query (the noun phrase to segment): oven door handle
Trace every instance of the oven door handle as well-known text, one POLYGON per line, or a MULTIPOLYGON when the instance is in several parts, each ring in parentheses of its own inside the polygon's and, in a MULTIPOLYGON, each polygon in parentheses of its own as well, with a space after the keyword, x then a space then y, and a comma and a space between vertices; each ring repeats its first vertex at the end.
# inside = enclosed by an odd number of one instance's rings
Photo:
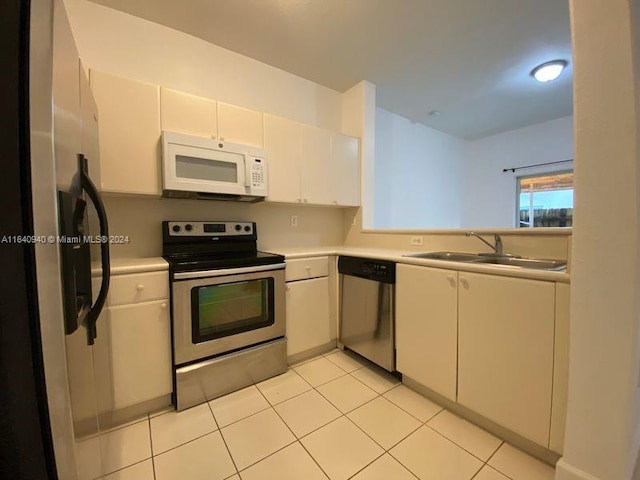
POLYGON ((231 275, 254 273, 275 270, 279 270, 285 268, 286 264, 284 263, 280 263, 276 264, 272 264, 268 265, 247 267, 227 269, 207 270, 202 271, 184 272, 174 273, 174 280, 179 280, 201 278, 207 278, 231 275))

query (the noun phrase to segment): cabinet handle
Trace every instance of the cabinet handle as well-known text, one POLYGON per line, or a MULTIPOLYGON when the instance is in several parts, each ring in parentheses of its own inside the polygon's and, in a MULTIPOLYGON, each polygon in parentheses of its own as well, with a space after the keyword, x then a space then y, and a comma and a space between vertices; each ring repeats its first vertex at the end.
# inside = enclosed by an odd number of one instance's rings
POLYGON ((459 280, 461 285, 466 289, 470 288, 469 287, 469 284, 467 279, 464 277, 460 277, 460 279, 459 280))
POLYGON ((286 291, 290 291, 290 286, 288 285, 285 286, 286 291))
POLYGON ((160 306, 160 307, 162 310, 166 310, 167 308, 167 303, 162 303, 160 306))
POLYGON ((225 141, 225 137, 221 136, 219 138, 220 141, 225 141))
POLYGON ((339 203, 337 202, 339 201, 335 200, 334 199, 333 204, 337 205, 339 203))
POLYGON ((306 199, 305 197, 303 200, 304 203, 307 203, 308 201, 307 197, 306 199))
POLYGON ((449 275, 448 274, 447 279, 452 287, 456 285, 455 279, 453 275, 449 275))
POLYGON ((136 286, 136 290, 138 291, 142 291, 144 290, 144 286, 143 284, 139 284, 136 286))
POLYGON ((300 199, 299 197, 297 200, 298 203, 301 203, 302 201, 301 197, 300 199))

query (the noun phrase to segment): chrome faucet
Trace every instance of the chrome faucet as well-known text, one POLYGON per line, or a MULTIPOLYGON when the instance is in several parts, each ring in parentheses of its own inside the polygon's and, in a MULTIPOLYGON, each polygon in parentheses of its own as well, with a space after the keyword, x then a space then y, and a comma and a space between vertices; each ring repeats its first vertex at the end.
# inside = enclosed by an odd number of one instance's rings
POLYGON ((493 245, 487 241, 479 235, 474 232, 467 232, 465 236, 473 236, 477 238, 494 250, 495 255, 503 255, 503 246, 501 237, 497 234, 494 234, 495 245, 493 245))

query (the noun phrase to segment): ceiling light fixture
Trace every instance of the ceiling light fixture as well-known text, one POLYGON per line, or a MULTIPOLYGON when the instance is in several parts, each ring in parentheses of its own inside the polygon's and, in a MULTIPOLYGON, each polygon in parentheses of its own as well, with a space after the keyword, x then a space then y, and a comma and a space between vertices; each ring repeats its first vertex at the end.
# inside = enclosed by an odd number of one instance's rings
POLYGON ((568 62, 564 60, 556 60, 544 63, 536 67, 531 71, 531 75, 538 81, 543 83, 550 82, 556 79, 560 76, 562 72, 567 66, 568 62))

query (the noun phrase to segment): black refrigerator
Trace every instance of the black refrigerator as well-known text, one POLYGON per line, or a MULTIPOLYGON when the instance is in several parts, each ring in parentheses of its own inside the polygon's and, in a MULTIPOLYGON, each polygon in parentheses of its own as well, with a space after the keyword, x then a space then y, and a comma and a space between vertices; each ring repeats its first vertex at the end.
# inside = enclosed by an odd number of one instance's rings
POLYGON ((101 315, 109 287, 109 253, 107 216, 99 192, 98 114, 75 45, 62 0, 6 0, 0 3, 0 52, 4 61, 0 87, 3 123, 0 133, 2 185, 0 196, 3 214, 0 224, 0 289, 0 430, 0 477, 15 479, 77 479, 76 441, 101 433, 100 419, 109 409, 108 396, 101 393, 101 377, 109 373, 100 371, 101 315))

